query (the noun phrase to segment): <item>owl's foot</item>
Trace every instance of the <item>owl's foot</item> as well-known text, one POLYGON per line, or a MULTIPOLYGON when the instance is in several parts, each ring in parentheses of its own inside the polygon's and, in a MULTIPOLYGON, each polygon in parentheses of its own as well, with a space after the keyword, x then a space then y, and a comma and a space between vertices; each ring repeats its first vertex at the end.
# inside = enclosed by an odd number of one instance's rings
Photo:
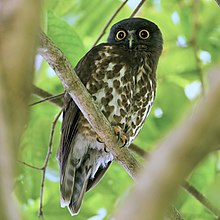
POLYGON ((114 131, 117 137, 118 137, 118 142, 120 139, 123 145, 121 146, 123 147, 127 144, 128 140, 127 136, 126 135, 122 130, 121 127, 117 126, 112 127, 114 128, 114 131))

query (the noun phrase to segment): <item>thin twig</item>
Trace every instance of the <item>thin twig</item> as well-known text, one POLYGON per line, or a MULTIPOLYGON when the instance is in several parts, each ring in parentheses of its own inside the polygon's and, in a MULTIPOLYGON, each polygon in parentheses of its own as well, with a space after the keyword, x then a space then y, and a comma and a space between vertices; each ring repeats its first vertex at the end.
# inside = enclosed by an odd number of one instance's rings
POLYGON ((49 96, 45 98, 40 100, 40 101, 35 102, 28 105, 29 107, 34 106, 38 104, 42 103, 46 101, 49 101, 60 98, 64 96, 64 93, 61 93, 61 94, 49 96))
POLYGON ((129 0, 125 0, 118 8, 115 12, 111 17, 103 29, 101 33, 95 42, 93 46, 93 47, 97 45, 97 44, 105 33, 107 29, 110 25, 113 20, 125 5, 128 1, 129 0))
POLYGON ((195 198, 205 207, 219 220, 220 218, 220 210, 218 209, 212 204, 211 203, 206 197, 193 186, 189 183, 190 182, 185 181, 182 183, 182 187, 188 192, 195 198))
POLYGON ((43 167, 42 178, 41 184, 40 197, 40 205, 38 215, 38 217, 40 217, 44 220, 43 207, 43 196, 45 180, 45 176, 47 167, 52 151, 52 147, 54 132, 57 122, 62 112, 62 109, 56 116, 53 122, 52 121, 52 125, 50 135, 50 139, 47 153, 45 159, 43 167))
MULTIPOLYGON (((33 94, 41 98, 45 98, 53 96, 54 95, 34 85, 32 85, 32 94, 33 94)), ((58 97, 58 98, 52 100, 51 103, 52 103, 60 107, 62 107, 63 103, 63 102, 62 98, 58 97)), ((48 101, 50 101, 49 99, 48 101)))
POLYGON ((131 15, 130 18, 134 17, 142 6, 145 2, 147 0, 141 0, 140 2, 134 10, 131 15))
POLYGON ((33 169, 38 170, 42 170, 45 168, 41 167, 37 167, 29 164, 23 161, 18 160, 18 162, 33 169))
MULTIPOLYGON (((33 94, 37 96, 37 97, 44 98, 51 97, 54 95, 36 86, 33 86, 32 93, 33 94)), ((63 101, 62 97, 58 97, 60 98, 46 100, 48 101, 58 106, 58 107, 62 107, 63 105, 63 101)))

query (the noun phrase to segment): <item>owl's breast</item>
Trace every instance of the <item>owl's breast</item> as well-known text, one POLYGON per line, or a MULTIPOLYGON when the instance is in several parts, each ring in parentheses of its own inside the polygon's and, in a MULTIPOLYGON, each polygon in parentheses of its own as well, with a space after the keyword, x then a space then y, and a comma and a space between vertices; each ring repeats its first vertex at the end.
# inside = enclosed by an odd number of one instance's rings
POLYGON ((121 127, 125 126, 126 120, 125 116, 129 111, 131 105, 133 86, 132 78, 131 69, 126 65, 122 63, 118 64, 112 61, 107 64, 105 68, 99 69, 94 73, 89 81, 86 86, 92 95, 94 99, 98 104, 101 110, 107 118, 112 124, 121 126, 121 127))
POLYGON ((87 88, 105 116, 113 126, 119 126, 128 134, 129 142, 133 140, 141 128, 154 100, 155 92, 155 79, 153 74, 151 74, 151 70, 146 60, 148 58, 133 56, 133 59, 126 57, 124 51, 123 54, 112 52, 111 47, 107 49, 99 52, 99 59, 94 60, 91 76, 86 85, 87 88))

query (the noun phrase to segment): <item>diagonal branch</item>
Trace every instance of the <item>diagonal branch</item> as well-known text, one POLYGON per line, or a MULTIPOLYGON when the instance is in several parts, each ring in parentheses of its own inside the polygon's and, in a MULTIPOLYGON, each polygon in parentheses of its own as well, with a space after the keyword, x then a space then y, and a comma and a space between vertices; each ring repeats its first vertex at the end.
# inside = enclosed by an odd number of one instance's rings
POLYGON ((183 181, 182 186, 183 188, 195 198, 205 207, 207 208, 209 212, 213 214, 218 219, 220 219, 220 210, 213 205, 205 196, 192 185, 188 182, 187 181, 183 181))
POLYGON ((124 168, 133 179, 135 179, 139 170, 141 166, 138 161, 134 158, 127 148, 121 148, 121 144, 117 142, 114 132, 110 124, 93 100, 93 99, 84 86, 76 74, 73 68, 68 60, 64 55, 60 49, 56 47, 52 41, 43 33, 41 31, 40 36, 40 45, 39 52, 54 70, 60 79, 65 89, 70 95, 73 99, 85 117, 91 125, 100 138, 105 141, 106 146, 110 150, 114 157, 124 168))

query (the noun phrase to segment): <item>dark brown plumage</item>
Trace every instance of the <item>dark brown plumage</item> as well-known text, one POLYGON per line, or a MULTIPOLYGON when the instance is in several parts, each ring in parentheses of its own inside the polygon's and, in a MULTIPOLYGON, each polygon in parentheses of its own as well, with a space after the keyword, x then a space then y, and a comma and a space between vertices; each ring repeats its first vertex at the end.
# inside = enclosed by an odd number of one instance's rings
MULTIPOLYGON (((108 43, 101 44, 93 48, 80 60, 75 69, 80 78, 102 111, 116 131, 121 131, 121 138, 124 142, 124 145, 129 146, 140 130, 151 108, 155 97, 156 81, 156 71, 158 60, 162 50, 162 36, 158 27, 153 23, 147 20, 140 18, 131 18, 120 21, 112 27, 108 39, 108 43)), ((60 176, 61 206, 68 206, 70 213, 73 215, 79 211, 84 193, 97 184, 113 160, 112 154, 106 150, 104 144, 98 140, 96 134, 68 94, 66 94, 64 101, 62 131, 60 146, 57 156, 60 168, 60 176)))

